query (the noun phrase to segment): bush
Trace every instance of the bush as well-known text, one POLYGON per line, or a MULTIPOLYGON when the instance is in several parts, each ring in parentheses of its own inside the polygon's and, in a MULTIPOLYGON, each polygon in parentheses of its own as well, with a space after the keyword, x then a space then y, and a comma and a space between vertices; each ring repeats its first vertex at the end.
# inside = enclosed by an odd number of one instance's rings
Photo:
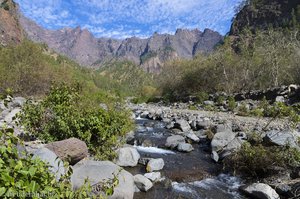
POLYGON ((57 86, 53 86, 44 100, 37 104, 29 101, 23 109, 20 119, 26 130, 39 138, 48 142, 61 140, 74 137, 85 141, 89 148, 91 153, 99 159, 112 159, 114 156, 114 147, 119 143, 118 138, 128 132, 129 132, 132 126, 132 122, 129 118, 129 115, 126 111, 118 110, 111 108, 107 110, 102 109, 96 102, 87 100, 87 96, 80 95, 81 91, 79 85, 71 87, 63 84, 57 86))
POLYGON ((283 147, 276 146, 270 147, 266 147, 261 144, 253 145, 249 143, 243 143, 241 150, 237 152, 229 158, 227 160, 225 163, 226 166, 233 168, 235 172, 238 172, 243 174, 257 177, 261 177, 266 176, 271 173, 274 167, 281 167, 285 168, 296 167, 300 165, 300 152, 296 149, 288 147, 289 146, 283 147))

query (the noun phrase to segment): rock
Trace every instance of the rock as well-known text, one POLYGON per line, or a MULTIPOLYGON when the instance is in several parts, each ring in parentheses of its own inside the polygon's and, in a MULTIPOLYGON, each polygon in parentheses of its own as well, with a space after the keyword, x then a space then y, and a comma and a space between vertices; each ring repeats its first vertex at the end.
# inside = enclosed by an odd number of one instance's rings
POLYGON ((146 168, 147 172, 150 172, 162 170, 164 166, 164 160, 161 158, 157 158, 159 159, 151 159, 148 163, 146 168))
POLYGON ((138 161, 139 164, 146 166, 148 163, 152 158, 140 158, 138 161))
POLYGON ((21 109, 20 108, 16 108, 14 109, 7 114, 4 118, 4 122, 5 120, 7 124, 11 124, 14 120, 16 116, 20 111, 21 113, 21 109))
POLYGON ((177 147, 179 143, 185 143, 185 138, 183 136, 179 135, 173 135, 167 138, 165 146, 173 149, 177 147))
POLYGON ((172 132, 173 134, 178 135, 182 135, 185 133, 180 130, 181 129, 174 128, 173 127, 172 132))
POLYGON ((145 111, 141 113, 140 117, 143 118, 147 118, 149 114, 149 112, 147 111, 145 111))
POLYGON ((117 150, 117 157, 116 164, 120 166, 129 166, 133 167, 137 165, 138 163, 139 157, 140 159, 140 154, 138 152, 136 148, 130 147, 125 147, 117 150))
POLYGON ((194 150, 193 146, 191 144, 187 143, 179 143, 178 148, 177 146, 178 151, 185 152, 190 152, 194 150))
POLYGON ((86 143, 76 138, 70 138, 68 139, 51 143, 47 144, 45 147, 52 151, 61 159, 68 162, 72 165, 74 165, 81 160, 87 157, 88 155, 88 149, 86 143))
POLYGON ((243 191, 250 196, 253 197, 261 199, 280 199, 279 195, 277 194, 275 190, 270 187, 269 185, 261 183, 254 183, 250 185, 243 188, 242 187, 242 191, 243 191))
POLYGON ((283 102, 284 104, 285 100, 284 96, 277 96, 275 100, 275 102, 283 102))
POLYGON ((21 107, 25 104, 26 100, 25 98, 21 97, 16 97, 12 99, 11 106, 14 108, 21 107))
POLYGON ((238 138, 234 138, 223 150, 226 151, 235 152, 233 151, 238 151, 241 147, 244 141, 240 138, 236 137, 238 138))
POLYGON ((79 189, 83 184, 84 186, 85 179, 89 179, 91 186, 92 184, 93 193, 97 195, 101 195, 96 189, 97 185, 110 180, 114 178, 114 175, 116 175, 119 181, 118 185, 115 187, 114 192, 112 196, 109 197, 112 199, 133 199, 134 191, 135 191, 134 186, 134 182, 133 177, 131 174, 115 164, 109 161, 99 161, 83 160, 75 165, 73 168, 73 173, 71 176, 71 183, 74 190, 79 189))
POLYGON ((200 129, 208 129, 212 124, 213 123, 209 120, 200 120, 202 121, 197 121, 197 127, 200 129))
POLYGON ((134 131, 129 131, 131 132, 127 133, 125 139, 127 144, 134 145, 135 138, 135 134, 134 131))
POLYGON ((214 128, 214 132, 216 133, 228 131, 226 132, 232 132, 232 124, 229 122, 224 124, 219 124, 214 128))
POLYGON ((186 137, 194 142, 199 142, 200 140, 195 134, 194 132, 190 132, 186 134, 186 137))
POLYGON ((274 130, 267 132, 264 138, 264 141, 271 144, 281 146, 289 145, 289 146, 298 148, 297 141, 295 137, 291 132, 287 131, 277 131, 274 130))
POLYGON ((211 158, 216 162, 220 161, 219 160, 219 156, 217 152, 216 151, 212 151, 211 158))
POLYGON ((176 120, 174 126, 175 128, 179 128, 180 129, 184 132, 187 132, 191 130, 191 128, 189 124, 186 120, 182 119, 178 119, 180 120, 176 120))
POLYGON ((206 105, 214 106, 214 102, 212 101, 207 101, 209 100, 205 101, 204 100, 203 104, 206 105))
POLYGON ((134 180, 135 184, 140 190, 145 192, 149 190, 149 189, 153 187, 153 183, 146 177, 140 174, 138 174, 134 176, 134 180))
POLYGON ((235 138, 235 134, 233 132, 227 131, 223 131, 225 132, 220 132, 215 134, 212 140, 211 145, 212 150, 217 152, 221 150, 226 146, 235 138))
POLYGON ((33 158, 39 158, 50 165, 49 170, 51 172, 56 176, 56 180, 59 181, 60 177, 64 175, 65 173, 64 164, 62 160, 53 152, 47 148, 43 147, 33 152, 33 158))
POLYGON ((148 173, 144 174, 145 177, 149 179, 153 182, 156 182, 160 180, 161 178, 161 173, 159 172, 150 172, 152 173, 148 173))

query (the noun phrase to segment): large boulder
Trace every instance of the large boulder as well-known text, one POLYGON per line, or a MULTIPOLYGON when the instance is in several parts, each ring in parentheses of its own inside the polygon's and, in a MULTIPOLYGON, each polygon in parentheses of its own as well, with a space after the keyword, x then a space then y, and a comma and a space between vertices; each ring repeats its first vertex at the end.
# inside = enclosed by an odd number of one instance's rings
POLYGON ((138 174, 134 176, 134 180, 135 184, 139 189, 139 190, 143 191, 147 191, 151 188, 153 187, 153 183, 146 177, 140 174, 138 174))
MULTIPOLYGON (((132 199, 134 194, 135 189, 133 177, 130 173, 124 170, 117 165, 109 161, 96 161, 87 160, 77 163, 73 168, 73 173, 71 176, 71 180, 72 186, 74 190, 78 189, 84 184, 86 179, 88 179, 94 190, 97 185, 101 184, 110 180, 114 178, 114 174, 118 178, 119 182, 117 186, 114 188, 114 192, 112 196, 109 197, 112 199, 132 199)), ((100 194, 102 193, 97 193, 100 194)))
POLYGON ((61 176, 65 174, 65 170, 63 161, 53 152, 47 148, 45 148, 43 147, 33 152, 33 158, 38 158, 50 165, 49 170, 49 171, 53 173, 56 177, 57 181, 59 180, 61 176))
POLYGON ((155 182, 161 180, 161 173, 159 172, 150 172, 152 173, 148 173, 144 174, 145 177, 149 179, 153 182, 155 182))
POLYGON ((179 150, 177 151, 186 152, 190 152, 194 150, 193 146, 191 144, 187 143, 179 143, 177 149, 179 150))
POLYGON ((4 117, 4 121, 8 124, 12 124, 17 115, 17 114, 21 112, 21 109, 20 108, 16 108, 12 110, 4 117))
POLYGON ((117 165, 126 167, 128 166, 133 167, 137 165, 140 158, 140 154, 138 152, 136 148, 129 146, 128 147, 124 147, 117 150, 117 158, 116 163, 117 165))
POLYGON ((242 191, 246 193, 248 195, 254 198, 265 199, 280 199, 279 195, 277 194, 275 190, 268 185, 267 184, 259 183, 254 183, 250 185, 242 188, 242 191))
POLYGON ((264 138, 264 141, 271 144, 279 146, 282 146, 289 145, 289 146, 298 148, 296 136, 292 133, 288 131, 277 131, 274 130, 267 132, 264 138))
POLYGON ((187 133, 186 136, 188 139, 194 142, 199 142, 200 141, 199 137, 197 137, 195 133, 191 131, 192 132, 187 133))
POLYGON ((57 156, 63 160, 68 162, 72 165, 76 164, 78 162, 88 156, 88 149, 86 143, 76 138, 70 138, 68 139, 51 143, 47 144, 46 147, 47 148, 54 152, 57 156))
POLYGON ((182 119, 179 119, 175 121, 174 126, 175 127, 180 129, 184 132, 187 132, 191 130, 191 128, 189 124, 186 120, 182 119))
POLYGON ((177 147, 179 143, 185 143, 185 138, 183 136, 177 135, 173 135, 167 138, 165 146, 173 149, 177 147))
POLYGON ((221 150, 226 146, 235 138, 235 134, 231 131, 224 131, 215 134, 212 140, 211 145, 212 150, 217 152, 221 150))
POLYGON ((146 168, 147 172, 159 171, 159 170, 163 169, 164 165, 164 160, 161 158, 157 158, 159 159, 151 159, 148 163, 146 168))

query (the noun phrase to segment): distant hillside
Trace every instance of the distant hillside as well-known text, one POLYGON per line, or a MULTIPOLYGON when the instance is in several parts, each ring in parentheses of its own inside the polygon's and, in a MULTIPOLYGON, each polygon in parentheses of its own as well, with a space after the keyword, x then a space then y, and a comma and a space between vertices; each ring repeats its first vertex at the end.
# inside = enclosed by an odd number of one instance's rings
POLYGON ((21 23, 31 40, 48 44, 49 47, 67 56, 81 64, 87 66, 98 68, 105 63, 117 60, 120 61, 125 60, 129 60, 142 67, 145 71, 152 72, 158 72, 166 61, 182 58, 190 59, 200 52, 206 53, 211 52, 214 48, 223 38, 220 34, 211 30, 207 29, 202 32, 196 29, 192 30, 178 29, 174 35, 164 34, 155 34, 149 38, 145 39, 134 37, 123 40, 104 38, 95 38, 88 30, 78 27, 73 29, 69 28, 65 28, 60 30, 48 30, 44 29, 32 21, 22 16, 21 23))
POLYGON ((241 33, 246 27, 253 31, 257 29, 263 30, 270 27, 277 28, 291 28, 300 25, 300 0, 246 0, 243 5, 245 5, 237 14, 231 26, 230 35, 237 35, 241 33))
POLYGON ((0 0, 0 45, 5 46, 12 43, 18 43, 24 38, 23 31, 19 23, 18 6, 11 0, 0 0))

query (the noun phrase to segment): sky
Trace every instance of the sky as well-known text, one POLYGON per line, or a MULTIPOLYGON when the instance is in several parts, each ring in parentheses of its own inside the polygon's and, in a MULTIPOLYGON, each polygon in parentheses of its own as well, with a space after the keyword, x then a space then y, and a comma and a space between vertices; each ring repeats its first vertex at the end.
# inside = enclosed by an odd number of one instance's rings
POLYGON ((33 20, 45 28, 54 30, 66 27, 75 27, 79 26, 87 29, 97 37, 104 37, 124 39, 125 38, 135 36, 143 38, 148 37, 155 32, 173 34, 179 28, 197 29, 202 30, 208 28, 217 31, 224 35, 229 31, 232 19, 235 14, 235 8, 244 0, 15 0, 20 6, 21 10, 25 16, 33 20))

